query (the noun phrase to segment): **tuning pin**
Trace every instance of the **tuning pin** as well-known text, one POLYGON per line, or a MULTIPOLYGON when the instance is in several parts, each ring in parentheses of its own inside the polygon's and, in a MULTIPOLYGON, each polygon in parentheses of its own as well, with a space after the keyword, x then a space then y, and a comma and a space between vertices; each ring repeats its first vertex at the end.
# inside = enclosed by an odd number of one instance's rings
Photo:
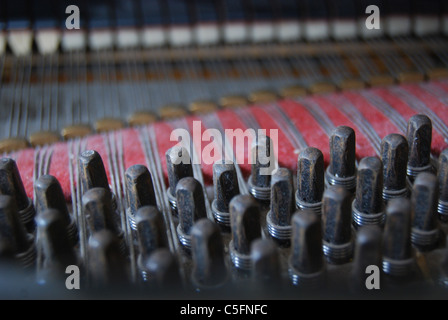
POLYGON ((256 136, 255 143, 251 150, 252 160, 251 176, 249 177, 248 184, 249 192, 258 200, 266 202, 270 200, 271 190, 271 178, 272 172, 275 167, 274 148, 272 139, 270 137, 262 135, 263 136, 256 136))
POLYGON ((355 198, 352 204, 352 211, 353 223, 356 229, 357 228, 368 225, 383 225, 385 219, 384 204, 382 196, 383 188, 383 172, 382 163, 380 159, 376 157, 365 157, 359 162, 357 173, 357 184, 355 198))
POLYGON ((70 241, 74 246, 78 241, 78 229, 74 220, 70 214, 59 182, 53 175, 41 175, 34 184, 36 208, 38 213, 47 209, 56 209, 56 212, 61 215, 61 220, 67 230, 70 241))
POLYGON ((87 191, 82 197, 83 212, 86 218, 90 234, 93 234, 102 230, 109 230, 121 241, 122 245, 121 245, 123 252, 127 251, 124 239, 124 234, 120 226, 120 222, 113 209, 112 202, 108 190, 103 188, 93 188, 87 191))
POLYGON ((79 172, 81 180, 82 192, 84 194, 89 190, 93 188, 103 188, 108 194, 111 199, 114 211, 117 208, 116 199, 111 190, 108 182, 108 178, 106 172, 103 161, 100 155, 97 151, 93 150, 86 150, 79 155, 78 160, 79 172))
POLYGON ((407 125, 407 140, 409 144, 409 153, 407 167, 407 172, 408 176, 412 182, 420 172, 433 172, 433 168, 431 164, 431 153, 432 131, 432 123, 429 117, 423 114, 417 114, 410 118, 407 125))
POLYGON ((19 216, 27 231, 31 233, 35 231, 35 209, 32 201, 28 198, 16 163, 13 159, 7 158, 2 158, 0 161, 0 194, 10 196, 14 198, 16 208, 17 208, 19 216))
POLYGON ((439 198, 438 202, 437 211, 439 215, 439 220, 444 223, 448 222, 448 148, 443 150, 439 156, 438 165, 438 173, 437 173, 439 188, 439 198))
POLYGON ((127 262, 121 248, 120 239, 113 233, 109 230, 104 229, 94 232, 90 237, 88 243, 88 268, 93 285, 99 287, 103 287, 116 286, 120 287, 129 284, 129 279, 127 267, 127 262))
POLYGON ((148 284, 149 285, 158 289, 157 294, 160 294, 160 290, 162 290, 169 293, 171 298, 173 293, 179 293, 179 289, 182 289, 182 283, 179 271, 179 265, 177 260, 173 253, 167 248, 158 248, 152 252, 150 256, 145 260, 143 261, 145 278, 148 284))
POLYGON ((225 282, 228 277, 228 273, 224 257, 224 246, 220 230, 217 224, 206 218, 202 218, 193 225, 191 232, 191 248, 193 264, 192 278, 194 283, 200 288, 215 288, 220 286, 225 282))
POLYGON ((412 211, 412 225, 411 240, 414 246, 418 248, 421 251, 429 251, 434 249, 438 244, 440 232, 438 226, 437 208, 438 194, 439 189, 436 175, 429 172, 421 172, 416 177, 413 184, 411 197, 412 211))
POLYGON ((407 182, 406 168, 408 160, 408 153, 409 147, 405 137, 399 134, 392 133, 388 135, 382 140, 381 147, 381 155, 383 166, 383 198, 386 203, 389 199, 406 197, 408 193, 407 182))
POLYGON ((366 271, 369 267, 378 268, 381 266, 382 252, 382 231, 379 225, 372 224, 359 227, 356 237, 354 256, 351 274, 351 278, 352 280, 350 284, 351 288, 355 293, 370 291, 366 286, 366 271))
POLYGON ((226 227, 230 227, 230 220, 229 205, 232 198, 240 193, 236 171, 233 163, 228 163, 221 161, 214 163, 213 168, 214 199, 211 206, 214 217, 216 221, 226 227))
POLYGON ((175 146, 166 151, 166 160, 167 166, 169 187, 167 191, 167 195, 171 206, 174 212, 177 212, 177 207, 176 190, 178 182, 183 178, 188 177, 193 177, 193 170, 190 155, 187 149, 180 146, 175 146))
POLYGON ((136 227, 135 231, 137 235, 138 245, 139 250, 138 263, 140 269, 143 269, 143 263, 151 254, 153 252, 159 248, 168 247, 168 241, 166 233, 166 229, 162 213, 154 206, 143 206, 138 209, 135 218, 136 227))
POLYGON ((84 194, 82 198, 83 210, 87 220, 90 231, 92 233, 105 229, 109 230, 115 234, 120 234, 121 232, 116 222, 116 218, 114 217, 114 213, 108 191, 106 189, 97 187, 99 188, 93 188, 89 190, 84 194))
POLYGON ((15 260, 17 260, 22 267, 27 269, 35 266, 36 256, 37 253, 34 241, 34 236, 30 233, 28 233, 19 217, 15 199, 13 197, 6 195, 0 195, 0 234, 1 242, 13 252, 15 260))
POLYGON ((291 171, 286 168, 278 168, 273 175, 271 179, 271 194, 270 209, 266 216, 266 223, 269 234, 274 238, 282 242, 289 242, 291 235, 291 216, 295 210, 294 193, 294 188, 291 171))
POLYGON ((354 242, 352 230, 351 209, 351 194, 344 188, 340 186, 331 186, 324 192, 322 208, 323 236, 323 251, 329 263, 336 264, 341 264, 349 262, 352 259, 354 242))
POLYGON ((193 177, 185 177, 178 182, 176 188, 176 197, 177 199, 179 223, 177 229, 178 238, 181 244, 188 249, 191 247, 191 237, 190 235, 193 224, 198 220, 207 216, 203 189, 201 183, 193 177))
POLYGON ((311 209, 318 214, 321 214, 322 198, 325 186, 324 169, 324 161, 322 153, 318 148, 308 147, 301 151, 298 157, 297 182, 296 204, 299 209, 311 209))
POLYGON ((139 208, 146 206, 157 206, 157 203, 151 174, 147 168, 143 165, 137 165, 132 166, 127 169, 125 174, 128 206, 127 212, 130 224, 133 230, 136 230, 135 220, 135 216, 139 208))
POLYGON ((413 270, 415 261, 411 243, 411 204, 409 199, 405 198, 396 198, 390 200, 386 208, 386 221, 384 229, 383 242, 383 255, 382 268, 385 274, 397 278, 404 278, 410 276, 413 270))
POLYGON ((97 151, 93 150, 86 150, 79 155, 78 160, 82 185, 84 193, 93 188, 99 187, 110 191, 109 186, 108 180, 103 161, 100 155, 97 151))
POLYGON ((236 268, 244 270, 250 270, 252 266, 250 254, 250 248, 253 241, 261 237, 260 212, 260 207, 255 198, 250 195, 237 195, 230 202, 231 227, 232 239, 229 244, 230 256, 233 263, 236 268))
POLYGON ((259 238, 253 241, 251 245, 252 275, 256 285, 261 285, 262 288, 270 289, 281 288, 281 270, 280 257, 277 245, 272 240, 259 238))
POLYGON ((292 218, 292 228, 291 253, 289 259, 289 275, 293 285, 312 290, 320 288, 324 285, 325 281, 326 266, 322 248, 322 225, 321 218, 316 213, 309 209, 295 212, 292 218))
POLYGON ((347 126, 338 126, 333 132, 330 138, 330 162, 326 172, 326 178, 329 185, 338 185, 342 186, 352 193, 355 189, 356 185, 356 138, 355 131, 351 128, 347 126))
POLYGON ((39 236, 37 240, 42 249, 43 257, 42 271, 40 269, 39 282, 56 281, 67 278, 65 273, 67 266, 73 265, 77 265, 77 258, 73 246, 72 241, 69 235, 64 217, 57 209, 48 208, 39 212, 36 218, 37 229, 39 236))

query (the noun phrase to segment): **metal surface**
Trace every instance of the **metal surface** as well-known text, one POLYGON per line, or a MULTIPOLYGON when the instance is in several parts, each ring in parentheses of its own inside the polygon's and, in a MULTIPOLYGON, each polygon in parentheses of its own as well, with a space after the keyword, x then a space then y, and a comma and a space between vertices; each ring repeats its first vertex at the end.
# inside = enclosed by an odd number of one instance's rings
POLYGON ((324 161, 322 152, 318 149, 313 147, 309 147, 300 152, 298 159, 297 180, 296 203, 298 208, 305 209, 313 209, 317 214, 321 214, 322 198, 325 186, 324 171, 324 161))
POLYGON ((383 226, 385 217, 384 210, 384 205, 382 197, 383 187, 383 169, 382 161, 377 157, 365 157, 360 162, 357 171, 357 183, 355 197, 352 204, 352 214, 355 227, 357 227, 374 224, 383 226))

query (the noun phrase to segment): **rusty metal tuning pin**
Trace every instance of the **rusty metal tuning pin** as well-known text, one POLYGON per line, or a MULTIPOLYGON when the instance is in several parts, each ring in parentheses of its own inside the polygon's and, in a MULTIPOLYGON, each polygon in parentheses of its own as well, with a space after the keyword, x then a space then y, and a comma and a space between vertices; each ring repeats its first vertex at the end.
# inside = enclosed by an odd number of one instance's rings
POLYGON ((417 114, 410 118, 407 124, 407 140, 409 144, 409 153, 407 167, 407 174, 412 182, 420 172, 433 172, 433 168, 431 164, 431 154, 432 132, 432 123, 430 118, 423 114, 417 114))
POLYGON ((322 223, 319 215, 309 209, 295 212, 292 218, 292 226, 293 230, 291 244, 291 252, 289 260, 289 275, 293 284, 297 286, 309 289, 316 289, 322 287, 325 281, 326 266, 322 249, 322 223))
POLYGON ((175 146, 167 150, 166 154, 166 158, 168 177, 169 187, 167 193, 168 199, 172 208, 174 212, 177 212, 177 208, 176 189, 178 183, 182 178, 187 177, 193 177, 193 169, 190 156, 188 150, 180 146, 175 146))
POLYGON ((139 251, 138 262, 140 269, 143 269, 143 263, 149 256, 152 252, 159 248, 168 247, 168 242, 165 225, 162 213, 154 206, 142 206, 137 211, 135 218, 136 230, 139 251))
POLYGON ((197 221, 193 226, 191 232, 191 247, 193 264, 192 279, 195 285, 199 288, 205 289, 218 287, 224 283, 228 277, 228 273, 224 257, 224 246, 220 230, 217 224, 208 219, 204 218, 197 221))
POLYGON ((273 175, 271 179, 271 194, 270 209, 266 216, 266 220, 268 232, 272 237, 281 241, 289 241, 291 236, 291 223, 290 225, 291 216, 295 210, 293 177, 291 171, 286 168, 278 168, 273 175))
POLYGON ((384 204, 382 196, 383 188, 383 165, 380 159, 376 157, 365 157, 359 162, 357 173, 357 180, 356 195, 352 205, 352 211, 353 223, 356 228, 367 225, 383 225, 385 219, 384 204))
POLYGON ((341 264, 349 262, 353 255, 354 240, 353 238, 351 214, 351 195, 344 187, 338 186, 330 186, 324 193, 322 207, 323 237, 323 252, 327 259, 327 261, 333 264, 341 264))
POLYGON ((67 230, 70 241, 74 246, 78 241, 78 230, 75 221, 69 212, 61 186, 58 180, 53 175, 41 175, 36 181, 34 185, 36 209, 38 213, 47 209, 56 209, 56 212, 61 215, 61 220, 67 230))
POLYGON ((135 216, 138 209, 144 206, 157 206, 157 203, 154 188, 151 174, 146 166, 137 164, 132 166, 127 169, 125 175, 127 194, 127 200, 128 204, 127 215, 132 229, 136 230, 135 216))
POLYGON ((213 215, 216 221, 226 227, 230 227, 230 221, 229 204, 232 198, 240 193, 239 185, 234 163, 227 163, 223 161, 214 163, 213 168, 213 177, 214 193, 215 197, 211 205, 213 215))
POLYGON ((120 239, 113 233, 109 230, 104 229, 94 232, 90 237, 88 243, 88 268, 91 278, 93 284, 98 287, 113 286, 123 286, 128 284, 129 282, 128 268, 126 258, 123 254, 121 247, 120 239))
POLYGON ((251 245, 252 274, 254 281, 258 284, 265 285, 269 288, 274 288, 281 285, 281 273, 280 258, 277 246, 272 240, 259 238, 253 241, 251 245))
POLYGON ((104 163, 100 155, 97 151, 93 150, 86 150, 79 155, 78 160, 79 174, 81 179, 82 193, 85 193, 89 190, 93 188, 104 188, 108 192, 112 202, 113 209, 116 210, 117 206, 115 195, 112 192, 109 185, 108 178, 105 168, 104 163))
POLYGON ((175 289, 177 293, 182 286, 182 281, 179 272, 179 265, 177 260, 173 253, 167 248, 157 248, 144 262, 144 268, 146 276, 146 281, 151 285, 159 289, 168 291, 169 293, 173 293, 175 289))
POLYGON ((254 197, 250 195, 237 195, 230 201, 231 228, 232 238, 229 244, 230 256, 233 263, 236 268, 244 270, 250 270, 252 266, 250 254, 251 245, 253 241, 261 237, 260 212, 260 206, 254 197))
POLYGON ((440 221, 444 223, 448 222, 448 148, 440 152, 438 163, 438 172, 437 174, 439 186, 439 199, 437 209, 439 216, 440 221))
POLYGON ((354 256, 351 274, 352 281, 351 286, 354 292, 366 291, 366 271, 369 266, 374 266, 379 268, 381 266, 382 256, 382 231, 380 226, 376 225, 366 225, 359 228, 356 237, 354 256))
POLYGON ((91 235, 102 230, 110 230, 121 242, 121 246, 124 253, 126 249, 124 238, 124 234, 120 226, 119 218, 113 209, 112 202, 109 191, 103 188, 92 188, 83 194, 82 201, 83 211, 85 215, 90 233, 91 235))
POLYGON ((410 275, 413 269, 415 261, 411 243, 411 204, 409 199, 405 198, 398 198, 389 200, 386 210, 386 220, 383 237, 383 253, 382 268, 385 274, 395 277, 405 277, 410 275))
POLYGON ((93 150, 86 150, 81 153, 78 158, 78 162, 83 192, 84 193, 93 188, 104 188, 110 192, 110 189, 106 172, 103 161, 100 155, 97 151, 93 150))
POLYGON ((34 236, 30 233, 28 233, 19 217, 15 199, 13 197, 6 195, 0 195, 0 235, 1 241, 5 246, 9 247, 9 250, 13 252, 15 260, 18 261, 21 266, 25 268, 30 268, 35 265, 36 255, 36 249, 34 241, 34 236))
POLYGON ((10 158, 2 158, 0 161, 0 194, 11 196, 14 198, 17 210, 21 220, 28 232, 33 232, 35 229, 35 209, 33 203, 26 193, 18 168, 16 162, 10 158))
POLYGON ((272 172, 275 168, 275 159, 273 142, 271 138, 263 135, 259 136, 257 135, 251 150, 252 163, 251 172, 248 182, 248 188, 253 197, 261 201, 270 201, 270 190, 271 176, 272 172))
POLYGON ((108 193, 106 189, 102 188, 93 188, 84 193, 82 199, 83 209, 91 233, 97 232, 101 230, 105 229, 109 230, 115 234, 118 235, 121 231, 117 225, 114 215, 111 200, 108 193))
POLYGON ((177 206, 179 221, 177 232, 178 238, 181 244, 188 249, 191 247, 191 238, 190 234, 193 224, 198 220, 207 216, 207 215, 203 190, 201 183, 193 177, 184 177, 177 184, 176 190, 177 206))
POLYGON ((347 126, 338 126, 333 132, 330 138, 330 160, 329 165, 326 171, 326 180, 329 185, 341 185, 349 191, 354 192, 356 185, 356 138, 355 131, 351 128, 347 126))
POLYGON ((45 282, 55 280, 66 279, 65 269, 70 265, 77 265, 77 257, 73 247, 72 241, 69 236, 66 223, 64 216, 56 209, 48 208, 40 211, 36 217, 37 228, 39 237, 37 241, 42 249, 43 256, 43 260, 39 276, 39 282, 45 282))
POLYGON ((324 170, 324 160, 322 152, 318 149, 313 147, 308 147, 301 151, 298 157, 297 182, 296 204, 299 209, 311 209, 318 214, 321 214, 322 198, 325 186, 324 170))
POLYGON ((388 135, 382 140, 381 147, 381 157, 383 165, 383 198, 386 202, 394 198, 399 198, 406 197, 408 193, 406 169, 408 160, 408 153, 409 147, 406 138, 399 134, 393 133, 388 135))
POLYGON ((427 172, 422 172, 417 175, 412 188, 411 202, 412 212, 412 225, 411 240, 414 246, 418 248, 421 251, 428 251, 434 249, 438 243, 440 234, 438 226, 437 208, 438 194, 439 188, 437 178, 433 173, 427 172))

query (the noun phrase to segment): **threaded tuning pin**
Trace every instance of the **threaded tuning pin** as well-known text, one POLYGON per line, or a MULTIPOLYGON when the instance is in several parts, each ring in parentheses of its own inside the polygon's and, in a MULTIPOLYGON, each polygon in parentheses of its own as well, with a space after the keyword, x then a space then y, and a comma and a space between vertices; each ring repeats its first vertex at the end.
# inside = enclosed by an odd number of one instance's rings
POLYGON ((296 204, 299 209, 311 209, 318 214, 321 214, 322 198, 325 186, 324 169, 324 161, 322 153, 318 148, 308 147, 301 151, 298 158, 297 181, 296 204))
POLYGON ((185 177, 193 177, 193 170, 190 155, 188 151, 184 148, 180 146, 175 146, 166 151, 166 160, 167 166, 169 187, 167 191, 167 195, 171 206, 174 212, 177 212, 177 206, 176 191, 177 185, 180 180, 185 177))
POLYGON ((176 192, 176 199, 177 197, 179 223, 177 229, 178 238, 181 244, 188 249, 191 247, 191 237, 190 235, 192 227, 196 221, 207 216, 203 189, 201 183, 193 177, 184 177, 177 183, 176 192))
POLYGON ((259 200, 268 202, 270 199, 270 189, 271 175, 274 168, 274 146, 271 138, 267 136, 256 136, 254 143, 254 145, 251 150, 252 160, 251 176, 249 177, 248 184, 248 188, 253 197, 259 200))
POLYGON ((338 126, 333 132, 330 138, 330 162, 326 172, 326 177, 328 185, 338 185, 342 186, 352 193, 355 190, 356 184, 356 168, 355 164, 356 160, 356 141, 355 131, 351 128, 347 126, 338 126))
POLYGON ((137 165, 130 166, 125 173, 128 206, 127 213, 131 227, 135 230, 136 227, 135 222, 135 216, 139 208, 146 206, 157 206, 157 203, 151 174, 147 168, 143 165, 137 165))
POLYGON ((255 198, 250 195, 237 195, 232 199, 230 203, 231 225, 232 239, 229 244, 230 256, 233 263, 236 268, 244 270, 250 270, 252 266, 250 254, 250 247, 252 242, 256 239, 261 237, 260 212, 260 207, 255 198))
POLYGON ((35 229, 35 222, 34 220, 36 212, 32 201, 28 198, 16 163, 13 159, 7 158, 2 158, 0 161, 0 194, 13 197, 19 216, 27 231, 32 233, 35 229))
POLYGON ((383 225, 385 220, 384 205, 382 197, 383 187, 383 169, 381 160, 376 157, 365 157, 359 162, 357 173, 357 180, 356 195, 352 205, 352 211, 353 223, 356 228, 372 224, 383 225))

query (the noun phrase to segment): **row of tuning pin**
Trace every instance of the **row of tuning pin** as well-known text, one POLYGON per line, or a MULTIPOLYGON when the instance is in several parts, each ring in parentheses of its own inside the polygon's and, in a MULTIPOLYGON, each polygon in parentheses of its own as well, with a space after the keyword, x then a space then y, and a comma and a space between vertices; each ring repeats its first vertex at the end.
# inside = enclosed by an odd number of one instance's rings
MULTIPOLYGON (((291 172, 284 168, 279 168, 271 175, 259 176, 260 162, 255 162, 248 183, 252 195, 239 195, 237 174, 232 163, 214 163, 214 197, 212 209, 215 222, 231 231, 231 240, 228 244, 231 259, 234 266, 240 269, 251 269, 253 265, 250 244, 262 236, 260 215, 267 228, 263 238, 270 237, 288 246, 292 243, 290 261, 297 266, 289 269, 294 283, 299 283, 312 274, 320 277, 323 256, 333 265, 350 263, 354 257, 356 230, 364 230, 368 226, 376 226, 380 231, 363 231, 358 237, 374 237, 373 243, 361 244, 370 249, 371 264, 381 266, 386 274, 406 278, 415 268, 412 245, 420 252, 430 252, 444 246, 444 227, 446 217, 442 208, 446 198, 446 185, 447 151, 440 153, 437 177, 430 158, 432 122, 424 114, 410 118, 408 129, 408 138, 398 134, 390 134, 382 140, 382 158, 368 157, 362 159, 356 169, 355 160, 355 133, 350 127, 338 127, 330 139, 331 158, 330 165, 325 173, 322 153, 317 148, 308 147, 300 153, 298 162, 297 189, 295 193, 291 172), (303 237, 309 234, 305 231, 297 231, 297 225, 308 224, 301 219, 313 220, 314 237, 305 245, 303 237), (310 250, 307 245, 313 246, 315 257, 314 264, 318 266, 310 271, 305 266, 313 261, 311 257, 298 257, 298 250, 310 250), (267 205, 268 210, 262 214, 256 200, 267 205), (379 232, 384 228, 384 236, 379 232), (319 224, 323 230, 317 230, 319 224), (380 248, 384 251, 381 257, 380 248)), ((179 217, 178 237, 181 243, 188 248, 192 247, 192 232, 195 222, 207 217, 200 183, 192 177, 191 166, 183 161, 188 151, 178 146, 167 151, 167 162, 170 186, 167 192, 173 209, 179 217)), ((269 143, 258 146, 264 149, 260 154, 269 154, 269 143)))
MULTIPOLYGON (((256 161, 249 180, 257 188, 269 188, 249 195, 240 195, 233 164, 216 163, 214 167, 215 198, 211 206, 216 223, 207 218, 201 183, 193 178, 191 166, 174 160, 188 153, 175 147, 167 151, 168 178, 170 185, 167 193, 179 221, 176 231, 180 243, 192 252, 195 267, 194 276, 196 282, 205 286, 225 278, 219 271, 217 275, 209 269, 217 263, 220 268, 226 265, 221 258, 212 263, 211 252, 225 252, 219 239, 222 230, 217 226, 230 227, 232 239, 229 245, 231 261, 236 268, 250 269, 253 264, 250 245, 262 235, 259 201, 270 202, 268 211, 264 217, 268 235, 275 239, 291 243, 291 277, 295 283, 307 273, 300 265, 300 250, 307 247, 305 243, 294 243, 304 219, 306 215, 316 217, 323 229, 316 232, 322 243, 318 247, 331 263, 339 264, 351 260, 354 251, 352 225, 361 229, 367 224, 385 225, 387 259, 382 261, 385 272, 403 272, 402 264, 393 262, 409 259, 409 240, 422 251, 431 251, 439 245, 441 240, 439 222, 445 222, 447 155, 446 150, 439 156, 438 179, 428 169, 429 155, 425 153, 431 142, 427 118, 420 115, 411 119, 409 133, 416 138, 411 140, 395 134, 386 137, 383 141, 383 160, 370 156, 359 163, 355 177, 342 173, 350 171, 350 161, 354 160, 354 131, 347 127, 339 127, 330 140, 331 154, 330 166, 327 170, 327 188, 324 192, 324 170, 322 153, 314 148, 308 148, 299 155, 297 189, 295 193, 290 171, 280 167, 271 177, 257 174, 260 163, 256 161), (407 174, 411 175, 413 184, 411 193, 400 191, 407 188, 407 174), (411 207, 407 198, 410 194, 413 212, 412 231, 409 233, 411 207), (397 211, 398 225, 386 221, 397 211), (295 206, 308 213, 294 215, 295 206), (415 142, 415 148, 409 148, 407 140, 415 142), (439 209, 440 219, 435 219, 435 208, 439 209), (395 232, 397 227, 404 228, 402 233, 395 232), (356 186, 355 199, 350 196, 356 186), (388 204, 383 215, 384 201, 388 204), (205 237, 214 241, 197 240, 205 237), (404 189, 399 182, 405 180, 404 189), (389 188, 384 189, 387 180, 389 188)), ((29 265, 36 253, 33 238, 37 224, 37 241, 44 251, 44 269, 76 261, 76 256, 70 248, 79 241, 74 223, 68 212, 60 185, 53 176, 41 176, 35 184, 37 216, 30 201, 26 196, 17 167, 12 159, 3 159, 1 172, 4 176, 3 199, 2 255, 8 256, 12 253, 29 265)), ((93 277, 108 282, 125 277, 126 267, 110 270, 109 251, 112 246, 118 250, 110 258, 125 257, 127 249, 116 211, 117 200, 110 190, 102 161, 98 153, 90 150, 82 153, 78 159, 83 192, 82 205, 90 236, 88 255, 93 277)), ((157 270, 152 270, 149 258, 155 249, 166 245, 166 227, 158 210, 150 173, 144 166, 136 165, 126 171, 129 219, 138 239, 139 267, 147 279, 155 276, 157 270)), ((175 259, 166 252, 162 261, 175 263, 175 259)), ((263 144, 262 149, 271 145, 263 144)))

